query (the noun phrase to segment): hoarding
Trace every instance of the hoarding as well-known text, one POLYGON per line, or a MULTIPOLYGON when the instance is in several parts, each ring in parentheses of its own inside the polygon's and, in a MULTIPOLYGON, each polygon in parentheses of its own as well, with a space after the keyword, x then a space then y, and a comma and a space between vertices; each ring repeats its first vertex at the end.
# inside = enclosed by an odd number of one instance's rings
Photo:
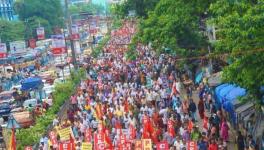
POLYGON ((10 54, 13 55, 17 55, 15 56, 20 55, 26 54, 27 50, 26 52, 26 42, 24 41, 13 41, 15 42, 10 42, 10 54))
POLYGON ((51 36, 52 42, 52 53, 56 55, 62 54, 66 53, 66 48, 65 39, 63 35, 57 34, 59 35, 53 35, 51 36))
POLYGON ((38 40, 42 40, 45 39, 45 32, 44 27, 39 27, 36 29, 37 33, 38 40))
POLYGON ((7 48, 5 43, 0 43, 0 58, 6 58, 7 56, 7 48))

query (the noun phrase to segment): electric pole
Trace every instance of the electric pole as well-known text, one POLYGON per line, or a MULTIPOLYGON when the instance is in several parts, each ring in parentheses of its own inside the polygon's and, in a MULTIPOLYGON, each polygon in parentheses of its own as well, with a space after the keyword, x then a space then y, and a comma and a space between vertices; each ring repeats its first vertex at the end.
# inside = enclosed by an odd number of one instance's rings
POLYGON ((76 58, 75 50, 74 48, 74 44, 72 38, 72 27, 71 16, 69 15, 68 8, 68 0, 65 0, 65 12, 66 16, 67 24, 69 35, 70 42, 71 46, 72 60, 73 64, 75 69, 77 69, 76 58))

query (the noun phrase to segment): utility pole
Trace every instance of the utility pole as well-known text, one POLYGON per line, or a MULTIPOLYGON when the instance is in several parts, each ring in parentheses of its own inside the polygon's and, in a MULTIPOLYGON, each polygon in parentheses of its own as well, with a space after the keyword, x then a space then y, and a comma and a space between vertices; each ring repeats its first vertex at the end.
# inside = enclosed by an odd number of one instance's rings
POLYGON ((70 42, 71 46, 72 59, 73 63, 75 69, 77 69, 76 58, 75 50, 74 48, 74 44, 72 38, 72 27, 71 16, 69 15, 68 8, 68 0, 65 0, 65 9, 67 24, 68 29, 69 33, 70 42))

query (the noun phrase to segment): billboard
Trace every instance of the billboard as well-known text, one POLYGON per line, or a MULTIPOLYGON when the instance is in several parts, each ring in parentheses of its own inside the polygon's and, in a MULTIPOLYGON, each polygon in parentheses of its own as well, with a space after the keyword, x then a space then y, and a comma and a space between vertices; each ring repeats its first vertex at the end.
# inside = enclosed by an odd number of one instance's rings
POLYGON ((39 27, 36 29, 37 35, 38 40, 42 40, 45 39, 45 32, 44 27, 39 27))
POLYGON ((24 41, 13 41, 15 42, 10 42, 10 54, 13 55, 22 55, 26 53, 27 52, 26 49, 26 42, 24 41))
POLYGON ((72 35, 71 36, 72 40, 79 40, 80 38, 79 32, 78 25, 72 25, 72 35))
POLYGON ((67 52, 66 49, 65 39, 63 35, 59 34, 57 35, 53 35, 51 36, 52 42, 52 53, 56 55, 63 54, 67 52))
POLYGON ((7 56, 7 48, 5 43, 0 43, 0 58, 6 58, 7 56))

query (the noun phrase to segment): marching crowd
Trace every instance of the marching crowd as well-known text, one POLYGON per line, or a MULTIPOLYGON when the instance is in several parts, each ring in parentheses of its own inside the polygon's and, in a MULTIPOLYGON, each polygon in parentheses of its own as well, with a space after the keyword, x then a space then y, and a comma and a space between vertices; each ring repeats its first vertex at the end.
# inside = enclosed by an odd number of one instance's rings
MULTIPOLYGON (((93 143, 93 149, 101 149, 138 149, 134 139, 151 139, 153 149, 158 149, 157 145, 160 141, 166 143, 168 149, 183 150, 190 149, 190 142, 194 142, 195 149, 204 150, 226 150, 229 137, 229 127, 225 117, 221 111, 215 105, 214 99, 206 83, 198 86, 199 102, 193 101, 193 85, 184 86, 181 75, 175 66, 175 62, 172 57, 165 55, 156 56, 153 52, 151 52, 148 46, 138 45, 137 50, 139 55, 135 61, 129 61, 125 59, 126 44, 130 42, 132 36, 136 30, 134 22, 125 22, 122 28, 112 32, 110 40, 104 49, 104 53, 108 53, 110 55, 96 59, 89 59, 89 66, 87 69, 87 79, 82 81, 75 94, 71 96, 70 101, 71 106, 67 113, 67 119, 60 122, 57 118, 53 120, 54 132, 63 128, 71 127, 72 131, 72 138, 75 143, 75 149, 80 150, 82 142, 88 142, 93 143), (198 120, 202 121, 202 127, 198 125, 198 120), (103 146, 97 146, 103 143, 103 146), (126 148, 127 142, 129 146, 126 148)), ((243 150, 248 147, 253 149, 253 140, 246 142, 245 138, 242 134, 238 134, 237 142, 238 144, 238 150, 243 150)), ((59 145, 53 145, 48 136, 43 136, 40 141, 40 149, 56 149, 59 145)), ((60 141, 59 135, 57 140, 60 141)))

